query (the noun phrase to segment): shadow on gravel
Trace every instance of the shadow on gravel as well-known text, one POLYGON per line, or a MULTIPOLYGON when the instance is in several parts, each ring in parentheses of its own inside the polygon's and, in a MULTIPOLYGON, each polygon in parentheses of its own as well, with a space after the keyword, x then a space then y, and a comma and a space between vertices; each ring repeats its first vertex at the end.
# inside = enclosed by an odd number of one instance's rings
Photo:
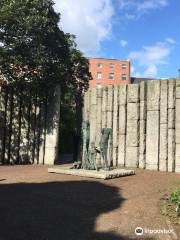
POLYGON ((117 188, 108 186, 98 182, 84 181, 71 181, 67 182, 60 182, 29 184, 24 183, 14 184, 0 184, 0 240, 111 240, 130 239, 123 236, 119 236, 112 232, 95 232, 95 223, 98 216, 102 214, 113 210, 121 206, 123 199, 120 195, 117 188))

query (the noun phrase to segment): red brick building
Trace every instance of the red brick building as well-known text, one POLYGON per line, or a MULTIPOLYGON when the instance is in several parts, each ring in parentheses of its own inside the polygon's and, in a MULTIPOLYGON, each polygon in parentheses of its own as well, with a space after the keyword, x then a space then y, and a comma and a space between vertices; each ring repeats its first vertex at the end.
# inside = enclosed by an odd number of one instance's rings
POLYGON ((89 81, 89 88, 93 88, 99 85, 99 86, 116 85, 127 84, 131 83, 130 68, 130 61, 128 60, 105 59, 101 58, 89 58, 90 67, 90 71, 92 75, 92 80, 89 81))

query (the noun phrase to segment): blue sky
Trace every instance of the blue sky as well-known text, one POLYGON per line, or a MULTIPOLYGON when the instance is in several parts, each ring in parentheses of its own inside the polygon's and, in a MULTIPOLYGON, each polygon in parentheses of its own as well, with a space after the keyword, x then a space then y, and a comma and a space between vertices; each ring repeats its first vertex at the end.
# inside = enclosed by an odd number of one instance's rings
POLYGON ((174 77, 178 76, 178 70, 180 67, 180 8, 180 0, 93 0, 55 0, 55 9, 61 13, 61 18, 60 27, 66 32, 76 34, 78 47, 86 56, 123 59, 130 59, 132 63, 132 76, 159 78, 174 77))

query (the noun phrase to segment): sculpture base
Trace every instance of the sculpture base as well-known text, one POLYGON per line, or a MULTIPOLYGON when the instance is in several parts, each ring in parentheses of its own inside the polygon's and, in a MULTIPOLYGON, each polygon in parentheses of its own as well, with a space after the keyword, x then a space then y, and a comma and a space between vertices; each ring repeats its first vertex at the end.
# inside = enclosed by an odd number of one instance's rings
POLYGON ((102 179, 110 179, 122 177, 132 175, 136 174, 134 170, 119 169, 115 169, 108 171, 102 170, 100 169, 99 171, 93 170, 77 169, 73 169, 62 167, 54 167, 52 168, 48 168, 48 172, 51 173, 65 174, 69 175, 73 175, 77 176, 86 177, 102 179))

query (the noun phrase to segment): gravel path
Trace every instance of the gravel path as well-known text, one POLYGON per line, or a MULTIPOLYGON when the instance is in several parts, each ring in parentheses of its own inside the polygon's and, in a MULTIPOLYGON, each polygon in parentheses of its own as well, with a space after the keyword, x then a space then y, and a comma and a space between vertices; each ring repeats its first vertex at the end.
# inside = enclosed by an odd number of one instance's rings
POLYGON ((150 234, 151 238, 146 233, 142 236, 138 236, 139 239, 180 239, 180 227, 171 225, 164 216, 160 215, 159 206, 159 201, 166 189, 173 188, 180 186, 180 174, 156 172, 145 170, 136 170, 136 175, 107 181, 64 175, 48 173, 47 170, 48 166, 0 166, 0 240, 102 240, 137 239, 134 231, 136 227, 141 227, 145 230, 150 229, 160 229, 173 230, 175 234, 150 234))

